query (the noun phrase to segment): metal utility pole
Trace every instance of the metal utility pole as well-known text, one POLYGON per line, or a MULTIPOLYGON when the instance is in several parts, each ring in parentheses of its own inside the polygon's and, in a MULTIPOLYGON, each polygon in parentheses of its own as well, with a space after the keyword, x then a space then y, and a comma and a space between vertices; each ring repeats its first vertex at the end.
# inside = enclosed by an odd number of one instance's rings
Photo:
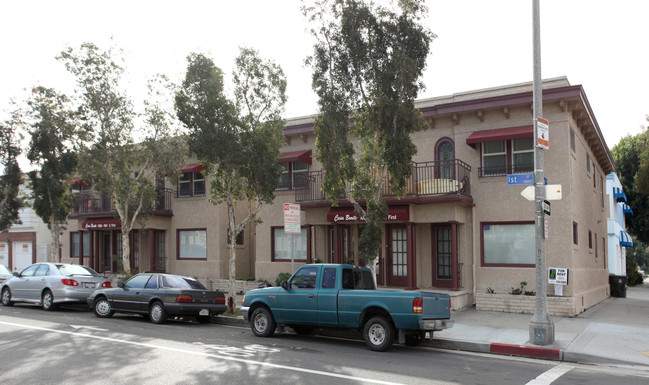
POLYGON ((536 292, 535 311, 530 323, 529 330, 530 342, 536 345, 549 345, 554 343, 554 326, 549 316, 547 301, 546 260, 545 219, 543 208, 545 197, 544 166, 544 150, 539 146, 538 119, 543 117, 542 94, 541 61, 540 46, 540 19, 539 0, 533 0, 533 62, 534 66, 533 87, 533 100, 534 150, 535 221, 536 255, 535 259, 536 265, 536 292))

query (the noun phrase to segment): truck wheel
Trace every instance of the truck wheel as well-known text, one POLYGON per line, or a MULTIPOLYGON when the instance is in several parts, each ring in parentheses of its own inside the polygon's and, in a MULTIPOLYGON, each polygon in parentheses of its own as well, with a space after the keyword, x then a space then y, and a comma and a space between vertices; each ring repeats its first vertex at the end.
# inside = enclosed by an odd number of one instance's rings
POLYGON ((277 326, 275 321, 271 313, 267 308, 263 307, 259 307, 253 311, 252 315, 250 319, 250 323, 252 331, 256 336, 261 337, 268 337, 273 335, 277 326))
POLYGON ((408 346, 419 346, 424 339, 425 335, 425 331, 421 331, 414 333, 406 334, 405 339, 405 345, 408 346))
POLYGON ((364 339, 366 344, 371 350, 378 351, 384 351, 392 345, 394 333, 391 323, 381 316, 372 317, 365 325, 364 330, 364 339))

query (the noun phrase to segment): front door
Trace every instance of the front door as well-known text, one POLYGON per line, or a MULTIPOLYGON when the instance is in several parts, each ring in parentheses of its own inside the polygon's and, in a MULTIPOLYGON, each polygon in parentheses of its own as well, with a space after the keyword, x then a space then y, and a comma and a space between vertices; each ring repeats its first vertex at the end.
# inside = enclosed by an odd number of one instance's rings
POLYGON ((387 234, 387 253, 386 257, 387 263, 386 280, 388 286, 407 286, 408 262, 408 254, 407 256, 408 244, 407 229, 405 225, 393 225, 388 228, 387 234))
POLYGON ((451 226, 433 226, 433 240, 432 244, 433 254, 433 286, 438 287, 448 288, 452 287, 452 245, 451 226))
POLYGON ((103 271, 106 272, 111 272, 111 261, 112 263, 111 252, 110 233, 104 232, 102 235, 102 249, 103 271))

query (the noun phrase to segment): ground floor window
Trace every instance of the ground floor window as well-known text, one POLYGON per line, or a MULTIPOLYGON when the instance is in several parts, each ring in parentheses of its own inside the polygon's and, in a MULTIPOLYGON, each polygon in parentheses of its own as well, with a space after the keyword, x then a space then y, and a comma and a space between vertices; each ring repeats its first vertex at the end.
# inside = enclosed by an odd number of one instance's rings
POLYGON ((294 246, 294 260, 299 261, 307 261, 308 230, 306 227, 302 228, 300 234, 295 234, 285 233, 283 227, 274 227, 270 230, 272 231, 271 245, 272 261, 290 261, 293 248, 294 246))
POLYGON ((155 269, 158 271, 165 271, 166 267, 165 260, 166 262, 165 243, 165 231, 155 231, 155 269))
POLYGON ((452 279, 452 250, 451 227, 440 227, 435 229, 436 243, 436 279, 452 279))
POLYGON ((195 230, 178 230, 178 244, 179 246, 178 259, 200 259, 205 260, 207 255, 206 250, 206 229, 197 229, 195 230))
POLYGON ((533 267, 535 263, 535 228, 533 222, 522 222, 518 223, 482 223, 481 229, 482 263, 483 266, 508 266, 533 267))
POLYGON ((133 267, 136 271, 139 271, 139 262, 140 258, 139 247, 139 232, 135 231, 132 234, 132 240, 133 246, 132 251, 133 261, 132 259, 133 267))

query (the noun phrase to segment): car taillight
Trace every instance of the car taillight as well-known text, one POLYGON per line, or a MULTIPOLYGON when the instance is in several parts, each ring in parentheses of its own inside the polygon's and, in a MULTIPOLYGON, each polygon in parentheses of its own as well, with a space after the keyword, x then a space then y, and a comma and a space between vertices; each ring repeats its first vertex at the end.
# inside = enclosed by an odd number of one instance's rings
POLYGON ((218 304, 225 304, 226 300, 225 302, 225 297, 217 297, 216 302, 218 304))
POLYGON ((79 284, 76 280, 70 279, 62 279, 61 281, 64 285, 69 286, 79 286, 79 284))
POLYGON ((112 286, 110 281, 107 281, 101 284, 102 289, 103 288, 111 288, 112 286))
POLYGON ((423 309, 423 299, 422 297, 418 297, 413 299, 413 313, 422 313, 423 309))
POLYGON ((178 295, 176 301, 177 302, 192 302, 192 299, 190 295, 178 295))

